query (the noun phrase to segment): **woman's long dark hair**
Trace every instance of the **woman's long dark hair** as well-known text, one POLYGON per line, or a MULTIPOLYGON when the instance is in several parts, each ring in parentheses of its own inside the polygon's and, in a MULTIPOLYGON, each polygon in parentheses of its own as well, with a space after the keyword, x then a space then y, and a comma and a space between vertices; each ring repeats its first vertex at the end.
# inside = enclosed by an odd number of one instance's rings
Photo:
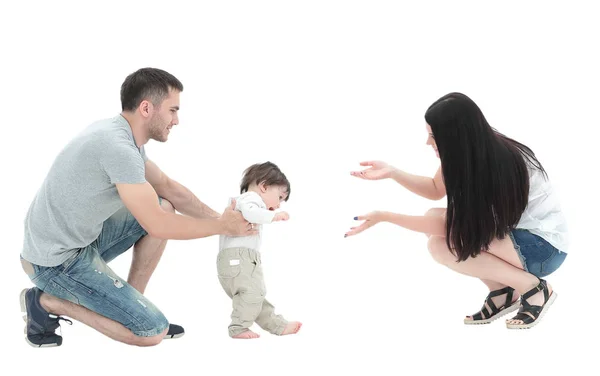
POLYGON ((450 93, 440 98, 429 107, 424 117, 430 126, 438 149, 447 196, 446 231, 446 242, 460 262, 476 256, 483 250, 488 250, 491 242, 496 238, 503 239, 517 224, 528 203, 529 185, 528 164, 546 174, 533 152, 526 146, 501 134, 489 125, 479 107, 466 95, 459 93, 450 93))

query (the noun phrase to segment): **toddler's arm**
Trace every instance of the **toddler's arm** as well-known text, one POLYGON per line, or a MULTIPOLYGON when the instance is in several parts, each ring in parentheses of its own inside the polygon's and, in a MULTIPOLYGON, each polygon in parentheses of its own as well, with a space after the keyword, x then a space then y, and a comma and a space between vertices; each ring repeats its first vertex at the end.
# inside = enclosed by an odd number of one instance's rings
POLYGON ((274 217, 276 213, 267 209, 261 207, 260 198, 256 197, 253 195, 249 195, 237 201, 237 209, 240 210, 243 216, 247 221, 251 223, 262 224, 268 224, 272 222, 274 217))

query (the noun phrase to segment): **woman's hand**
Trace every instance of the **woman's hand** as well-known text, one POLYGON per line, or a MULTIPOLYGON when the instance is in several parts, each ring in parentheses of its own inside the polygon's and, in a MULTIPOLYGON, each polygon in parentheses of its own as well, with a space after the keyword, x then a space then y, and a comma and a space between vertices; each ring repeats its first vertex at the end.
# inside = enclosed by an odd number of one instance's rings
POLYGON ((344 237, 346 237, 358 234, 362 232, 380 222, 384 221, 384 212, 377 211, 373 211, 373 212, 353 218, 356 220, 360 220, 365 221, 358 226, 352 228, 346 233, 344 237))
POLYGON ((361 166, 369 166, 369 168, 362 171, 352 171, 350 175, 367 180, 378 180, 390 178, 394 169, 393 167, 382 161, 365 161, 360 163, 361 166))

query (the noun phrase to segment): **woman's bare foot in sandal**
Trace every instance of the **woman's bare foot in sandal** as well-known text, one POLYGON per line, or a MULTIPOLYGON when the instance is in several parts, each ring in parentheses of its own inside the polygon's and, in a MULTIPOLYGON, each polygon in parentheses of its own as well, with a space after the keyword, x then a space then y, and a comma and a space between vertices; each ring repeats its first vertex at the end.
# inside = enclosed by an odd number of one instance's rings
MULTIPOLYGON (((536 315, 531 309, 524 309, 522 308, 517 316, 511 319, 506 319, 506 324, 510 326, 517 327, 521 326, 525 328, 533 326, 541 315, 542 311, 536 315), (527 315, 531 320, 528 319, 524 316, 520 319, 518 319, 520 315, 527 315)), ((529 306, 543 307, 542 310, 547 309, 545 306, 549 301, 550 305, 554 300, 556 296, 553 292, 551 285, 544 281, 547 291, 547 297, 545 296, 545 292, 543 286, 536 293, 525 300, 529 306)), ((540 285, 536 285, 532 290, 537 288, 540 285)))
POLYGON ((487 324, 504 315, 517 309, 519 307, 514 303, 519 299, 519 295, 513 288, 506 286, 503 288, 491 291, 487 297, 481 310, 474 315, 468 316, 464 319, 465 324, 487 324))
POLYGON ((250 330, 247 330, 232 337, 232 338, 237 339, 250 339, 259 338, 260 336, 259 334, 255 333, 250 330))
POLYGON ((281 335, 296 334, 300 329, 302 325, 302 323, 298 322, 289 322, 285 328, 281 335))

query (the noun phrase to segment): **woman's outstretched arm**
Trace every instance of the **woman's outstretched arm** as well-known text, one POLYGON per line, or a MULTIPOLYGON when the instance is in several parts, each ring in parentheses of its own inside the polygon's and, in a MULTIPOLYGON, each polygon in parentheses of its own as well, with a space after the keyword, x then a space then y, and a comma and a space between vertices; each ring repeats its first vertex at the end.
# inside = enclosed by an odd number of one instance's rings
POLYGON ((440 166, 433 178, 410 174, 392 166, 382 161, 365 161, 360 163, 361 166, 366 166, 370 167, 361 171, 352 171, 350 175, 367 180, 381 180, 391 178, 412 192, 418 195, 431 200, 438 200, 443 198, 446 194, 444 182, 440 166))

